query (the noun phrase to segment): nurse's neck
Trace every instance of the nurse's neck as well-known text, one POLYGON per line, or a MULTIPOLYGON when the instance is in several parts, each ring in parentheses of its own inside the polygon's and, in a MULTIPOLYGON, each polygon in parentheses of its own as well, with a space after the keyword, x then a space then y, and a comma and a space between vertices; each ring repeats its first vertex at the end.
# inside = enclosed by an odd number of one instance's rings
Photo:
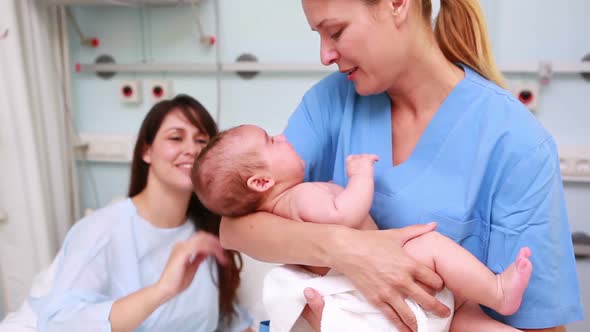
POLYGON ((187 220, 186 211, 187 211, 191 193, 165 192, 165 188, 149 188, 149 186, 139 194, 133 197, 132 200, 140 217, 141 217, 157 228, 175 228, 184 224, 187 220))
POLYGON ((387 92, 392 102, 392 110, 413 113, 415 117, 420 118, 424 113, 431 114, 436 112, 450 93, 460 81, 464 78, 465 74, 462 69, 446 59, 438 47, 438 45, 430 49, 413 58, 412 64, 406 67, 407 69, 400 74, 395 83, 387 92))

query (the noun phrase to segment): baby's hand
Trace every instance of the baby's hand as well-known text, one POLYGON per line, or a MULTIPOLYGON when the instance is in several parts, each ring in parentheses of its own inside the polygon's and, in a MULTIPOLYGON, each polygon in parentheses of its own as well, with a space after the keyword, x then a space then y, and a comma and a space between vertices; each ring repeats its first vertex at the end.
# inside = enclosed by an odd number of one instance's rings
POLYGON ((347 175, 350 177, 359 175, 373 177, 373 163, 379 160, 379 158, 377 155, 369 154, 362 154, 360 155, 349 155, 346 161, 347 171, 347 175))

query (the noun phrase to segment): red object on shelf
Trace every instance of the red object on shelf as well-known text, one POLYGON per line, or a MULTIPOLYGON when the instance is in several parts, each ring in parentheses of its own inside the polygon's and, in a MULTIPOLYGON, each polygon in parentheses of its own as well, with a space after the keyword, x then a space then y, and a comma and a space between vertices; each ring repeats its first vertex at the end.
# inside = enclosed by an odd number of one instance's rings
POLYGON ((100 44, 100 40, 96 37, 91 39, 91 43, 92 47, 93 47, 97 48, 100 44))
POLYGON ((216 41, 216 37, 213 35, 212 34, 209 38, 209 43, 211 46, 215 45, 216 41))
POLYGON ((80 63, 76 63, 75 66, 75 71, 77 72, 81 72, 81 65, 80 63))

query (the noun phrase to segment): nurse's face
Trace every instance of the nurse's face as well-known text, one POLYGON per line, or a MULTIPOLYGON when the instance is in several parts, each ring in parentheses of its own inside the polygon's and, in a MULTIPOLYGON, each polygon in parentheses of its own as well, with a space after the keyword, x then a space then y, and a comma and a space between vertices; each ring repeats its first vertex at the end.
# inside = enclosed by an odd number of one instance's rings
POLYGON ((174 110, 166 116, 155 137, 153 143, 146 151, 143 156, 143 160, 150 165, 148 177, 148 185, 159 185, 176 191, 191 192, 192 190, 191 172, 195 159, 203 148, 209 141, 208 135, 204 134, 187 119, 180 110, 174 110))
POLYGON ((383 92, 391 88, 397 77, 404 66, 407 58, 404 33, 396 20, 398 16, 394 15, 399 1, 389 0, 382 0, 368 6, 367 1, 358 0, 302 0, 303 8, 311 29, 319 33, 321 42, 320 49, 321 60, 324 65, 337 64, 341 72, 355 84, 356 90, 360 95, 369 95, 383 92))

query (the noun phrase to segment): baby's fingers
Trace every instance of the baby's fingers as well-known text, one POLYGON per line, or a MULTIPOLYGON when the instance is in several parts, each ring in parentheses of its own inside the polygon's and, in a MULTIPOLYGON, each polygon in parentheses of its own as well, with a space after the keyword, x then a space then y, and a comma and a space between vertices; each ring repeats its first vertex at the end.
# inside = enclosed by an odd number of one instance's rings
POLYGON ((374 162, 379 160, 379 156, 374 154, 364 154, 360 156, 363 158, 368 159, 372 161, 374 161, 374 162))

